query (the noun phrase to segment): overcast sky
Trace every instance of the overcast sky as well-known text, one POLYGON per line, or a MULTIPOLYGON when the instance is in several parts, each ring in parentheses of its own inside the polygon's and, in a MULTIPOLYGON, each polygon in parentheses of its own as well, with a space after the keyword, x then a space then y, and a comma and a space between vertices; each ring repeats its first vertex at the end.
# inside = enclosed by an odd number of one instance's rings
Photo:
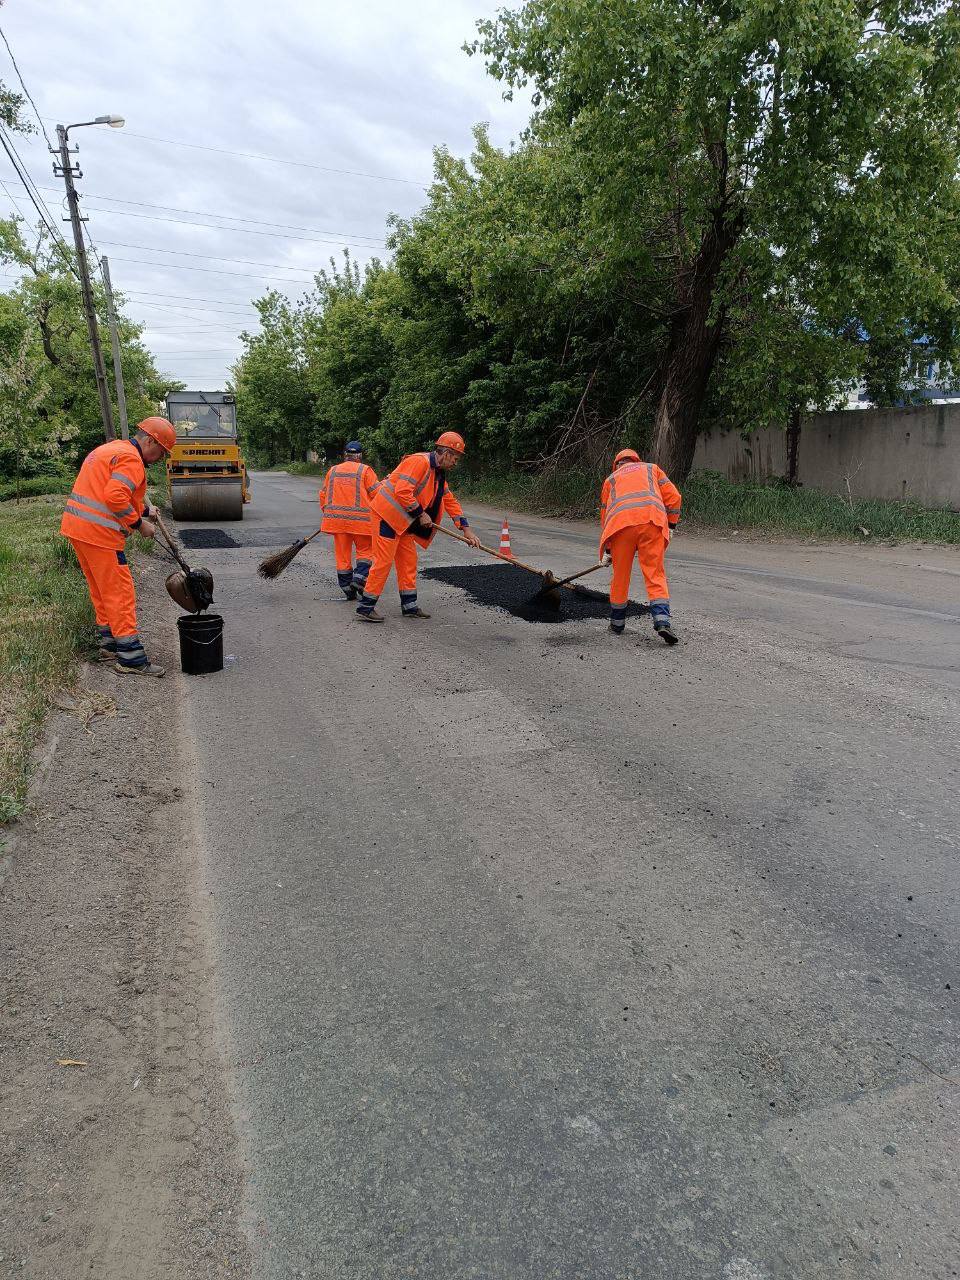
MULTIPOLYGON (((126 294, 126 313, 146 325, 144 337, 160 368, 193 388, 222 389, 240 346, 237 335, 256 321, 249 301, 273 285, 295 296, 310 286, 312 273, 347 244, 362 262, 383 251, 387 215, 411 215, 423 204, 432 174, 432 148, 439 143, 466 155, 475 122, 488 121, 494 141, 505 146, 526 124, 526 105, 503 102, 501 87, 460 46, 474 34, 474 22, 499 7, 490 0, 316 0, 4 0, 0 23, 47 128, 112 113, 125 117, 125 129, 91 128, 76 132, 88 226, 100 252, 109 257, 114 289, 126 294), (221 152, 255 153, 301 163, 279 163, 221 152)), ((62 216, 61 197, 42 138, 15 142, 52 213, 62 216)), ((0 175, 25 212, 31 210, 5 155, 0 175)), ((0 44, 0 78, 12 89, 20 88, 8 54, 0 44)), ((13 209, 0 186, 0 210, 13 209)))

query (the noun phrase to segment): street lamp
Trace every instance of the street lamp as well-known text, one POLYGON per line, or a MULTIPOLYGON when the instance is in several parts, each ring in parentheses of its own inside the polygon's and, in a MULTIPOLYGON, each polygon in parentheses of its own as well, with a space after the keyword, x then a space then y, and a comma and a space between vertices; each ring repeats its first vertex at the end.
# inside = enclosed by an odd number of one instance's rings
POLYGON ((64 179, 78 263, 82 295, 91 347, 105 437, 106 441, 116 439, 112 409, 89 276, 89 272, 83 236, 78 194, 74 185, 73 177, 83 177, 78 165, 75 170, 70 158, 68 136, 71 129, 103 124, 115 128, 123 127, 125 118, 115 115, 104 115, 89 121, 75 123, 68 126, 57 124, 58 148, 50 148, 54 155, 59 150, 60 164, 54 161, 53 172, 64 179))

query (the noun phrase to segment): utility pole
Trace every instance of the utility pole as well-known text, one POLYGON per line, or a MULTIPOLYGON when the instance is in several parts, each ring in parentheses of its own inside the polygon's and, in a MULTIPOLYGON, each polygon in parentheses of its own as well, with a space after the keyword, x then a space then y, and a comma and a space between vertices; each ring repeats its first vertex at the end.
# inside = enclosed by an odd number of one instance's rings
POLYGON ((64 178, 78 264, 82 295, 94 365, 94 369, 100 403, 105 438, 108 442, 116 438, 110 396, 89 275, 89 270, 84 241, 78 194, 74 185, 73 178, 82 176, 78 166, 75 171, 71 161, 68 143, 68 128, 58 124, 57 129, 59 144, 60 166, 54 161, 53 174, 64 178))
POLYGON ((116 391, 121 435, 124 440, 129 440, 129 429, 118 332, 115 313, 108 259, 103 255, 101 261, 105 290, 107 313, 110 332, 116 391))

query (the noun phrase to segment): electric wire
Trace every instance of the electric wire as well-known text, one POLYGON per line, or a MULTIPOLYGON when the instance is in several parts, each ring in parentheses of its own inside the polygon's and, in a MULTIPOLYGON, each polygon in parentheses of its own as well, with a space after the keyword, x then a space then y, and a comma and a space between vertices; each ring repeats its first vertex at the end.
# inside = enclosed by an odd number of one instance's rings
POLYGON ((47 144, 53 150, 51 141, 42 118, 35 102, 27 87, 17 62, 4 31, 0 27, 0 34, 25 95, 32 106, 47 144))

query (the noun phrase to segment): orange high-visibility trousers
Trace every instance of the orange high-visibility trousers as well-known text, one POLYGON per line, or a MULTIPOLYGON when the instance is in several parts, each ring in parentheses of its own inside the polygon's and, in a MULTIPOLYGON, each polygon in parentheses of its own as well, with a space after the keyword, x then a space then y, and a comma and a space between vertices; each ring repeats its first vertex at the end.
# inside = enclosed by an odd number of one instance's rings
POLYGON ((613 572, 610 590, 611 622, 622 625, 626 616, 634 557, 638 558, 643 575, 654 623, 670 620, 669 590, 664 567, 664 556, 667 544, 665 530, 650 521, 622 528, 613 534, 606 545, 611 554, 613 572))
POLYGON ((378 530, 373 537, 373 562, 367 577, 360 606, 358 612, 371 612, 388 579, 391 568, 395 568, 403 611, 412 612, 417 608, 417 592, 416 587, 418 558, 417 544, 411 535, 404 534, 385 537, 378 530))
POLYGON ((124 552, 70 539, 87 583, 99 630, 101 647, 115 652, 121 665, 140 666, 148 662, 138 635, 135 591, 132 577, 124 552))
POLYGON ((346 532, 335 532, 333 536, 335 561, 339 586, 348 594, 351 588, 363 588, 372 560, 372 540, 369 535, 346 532), (356 553, 356 568, 354 568, 354 549, 356 553))

